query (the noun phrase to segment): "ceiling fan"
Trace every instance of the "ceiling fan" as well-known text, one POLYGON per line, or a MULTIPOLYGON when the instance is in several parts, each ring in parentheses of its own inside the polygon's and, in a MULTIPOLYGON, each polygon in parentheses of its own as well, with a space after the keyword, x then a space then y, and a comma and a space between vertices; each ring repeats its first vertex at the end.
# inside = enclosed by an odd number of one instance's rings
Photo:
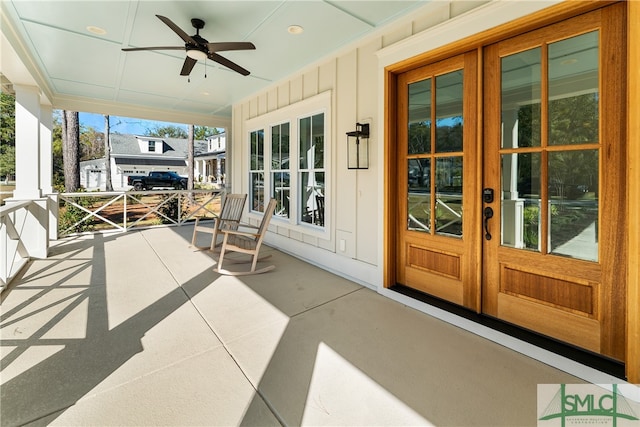
POLYGON ((171 46, 128 48, 123 48, 124 51, 165 50, 185 50, 187 56, 183 65, 180 75, 184 76, 188 76, 198 60, 203 60, 207 58, 233 70, 245 76, 249 75, 250 72, 237 64, 218 54, 217 52, 235 50, 248 50, 255 49, 254 43, 248 42, 216 42, 210 43, 205 39, 199 35, 199 30, 205 27, 205 23, 202 19, 192 18, 191 22, 196 31, 195 35, 190 36, 168 18, 160 15, 155 15, 184 40, 185 46, 171 46))

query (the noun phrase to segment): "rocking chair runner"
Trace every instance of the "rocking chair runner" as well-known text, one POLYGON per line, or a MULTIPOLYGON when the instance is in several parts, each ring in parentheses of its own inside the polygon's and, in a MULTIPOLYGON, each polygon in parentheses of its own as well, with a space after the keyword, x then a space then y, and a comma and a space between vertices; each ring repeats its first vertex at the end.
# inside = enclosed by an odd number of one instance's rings
POLYGON ((204 225, 199 225, 200 217, 196 218, 192 239, 191 246, 201 249, 205 249, 208 247, 196 245, 197 233, 200 232, 211 233, 212 237, 210 245, 208 249, 213 251, 217 243, 217 237, 218 233, 225 229, 230 229, 234 230, 238 227, 242 215, 245 202, 248 194, 226 194, 223 201, 221 211, 219 217, 214 218, 214 223, 212 228, 204 225))
MULTIPOLYGON (((276 266, 272 265, 256 270, 257 261, 270 257, 270 255, 259 259, 259 253, 262 242, 277 203, 276 199, 271 199, 266 208, 260 225, 256 227, 243 224, 239 227, 254 230, 250 232, 238 230, 220 230, 224 235, 221 251, 216 271, 221 274, 234 275, 245 275, 262 273, 273 270, 276 266), (222 267, 225 255, 228 251, 239 252, 252 255, 252 263, 251 270, 238 272, 223 270, 222 267)), ((249 262, 247 261, 228 260, 228 262, 249 262)))

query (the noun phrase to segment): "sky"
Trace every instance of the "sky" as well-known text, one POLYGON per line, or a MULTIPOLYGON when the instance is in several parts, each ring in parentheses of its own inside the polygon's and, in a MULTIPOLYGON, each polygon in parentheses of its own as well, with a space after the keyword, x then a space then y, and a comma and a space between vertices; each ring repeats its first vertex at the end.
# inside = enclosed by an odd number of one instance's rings
MULTIPOLYGON (((157 127, 172 126, 181 127, 187 132, 187 124, 155 121, 117 116, 110 116, 110 132, 125 134, 144 135, 147 129, 153 129, 157 127)), ((98 132, 104 132, 104 115, 98 114, 80 112, 79 117, 80 125, 94 128, 98 132)))

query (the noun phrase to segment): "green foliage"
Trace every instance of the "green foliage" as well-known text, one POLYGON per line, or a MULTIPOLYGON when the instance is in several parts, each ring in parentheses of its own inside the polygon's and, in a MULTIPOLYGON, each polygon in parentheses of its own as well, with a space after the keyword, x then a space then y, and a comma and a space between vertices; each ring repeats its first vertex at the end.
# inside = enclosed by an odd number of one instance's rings
POLYGON ((534 249, 538 249, 539 229, 539 218, 540 210, 538 206, 526 206, 523 211, 524 221, 524 234, 523 238, 526 248, 534 249))
MULTIPOLYGON (((77 224, 75 224, 89 214, 78 207, 66 202, 61 202, 59 216, 58 229, 60 233, 76 233, 90 231, 94 229, 94 225, 92 219, 88 219, 77 224)), ((83 207, 90 208, 98 199, 94 197, 79 197, 75 200, 77 204, 83 207)), ((61 190, 64 191, 64 183, 61 190)), ((84 192, 82 188, 79 192, 84 192)))
MULTIPOLYGON (((182 219, 186 218, 188 211, 187 201, 186 198, 175 197, 165 203, 157 210, 169 218, 175 220, 182 219)), ((173 194, 163 194, 161 203, 170 198, 173 194)), ((167 218, 161 217, 161 222, 164 223, 171 223, 167 218)))
POLYGON ((99 132, 91 126, 81 126, 80 133, 80 161, 90 160, 103 158, 105 150, 104 149, 104 132, 99 132))
POLYGON ((15 174, 15 96, 0 91, 0 173, 4 177, 8 177, 15 174))
POLYGON ((194 133, 194 138, 197 140, 205 140, 207 137, 220 134, 221 132, 216 128, 209 127, 203 126, 195 126, 194 133))
POLYGON ((8 180, 10 176, 15 175, 15 146, 3 143, 0 147, 0 172, 2 175, 2 177, 6 177, 8 180))
MULTIPOLYGON (((162 138, 166 137, 171 138, 187 139, 188 137, 187 131, 181 126, 175 125, 171 125, 163 126, 157 125, 154 127, 146 129, 146 135, 162 138)), ((203 140, 210 136, 219 134, 221 132, 216 128, 204 126, 194 126, 194 138, 197 140, 203 140)))
POLYGON ((15 97, 12 95, 4 92, 0 92, 0 144, 3 146, 7 145, 11 146, 15 146, 15 97))
POLYGON ((163 138, 163 137, 170 138, 175 138, 186 139, 188 136, 186 131, 184 128, 177 126, 164 126, 156 125, 155 127, 146 129, 146 135, 151 136, 163 138))

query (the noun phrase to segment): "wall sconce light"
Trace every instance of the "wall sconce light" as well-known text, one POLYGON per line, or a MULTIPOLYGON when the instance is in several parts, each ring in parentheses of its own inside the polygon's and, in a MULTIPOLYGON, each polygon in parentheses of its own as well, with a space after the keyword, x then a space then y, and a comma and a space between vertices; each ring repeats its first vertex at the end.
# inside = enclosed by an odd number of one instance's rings
POLYGON ((356 123, 356 130, 351 132, 347 132, 348 165, 348 169, 369 169, 369 147, 370 125, 365 123, 365 124, 356 123))

